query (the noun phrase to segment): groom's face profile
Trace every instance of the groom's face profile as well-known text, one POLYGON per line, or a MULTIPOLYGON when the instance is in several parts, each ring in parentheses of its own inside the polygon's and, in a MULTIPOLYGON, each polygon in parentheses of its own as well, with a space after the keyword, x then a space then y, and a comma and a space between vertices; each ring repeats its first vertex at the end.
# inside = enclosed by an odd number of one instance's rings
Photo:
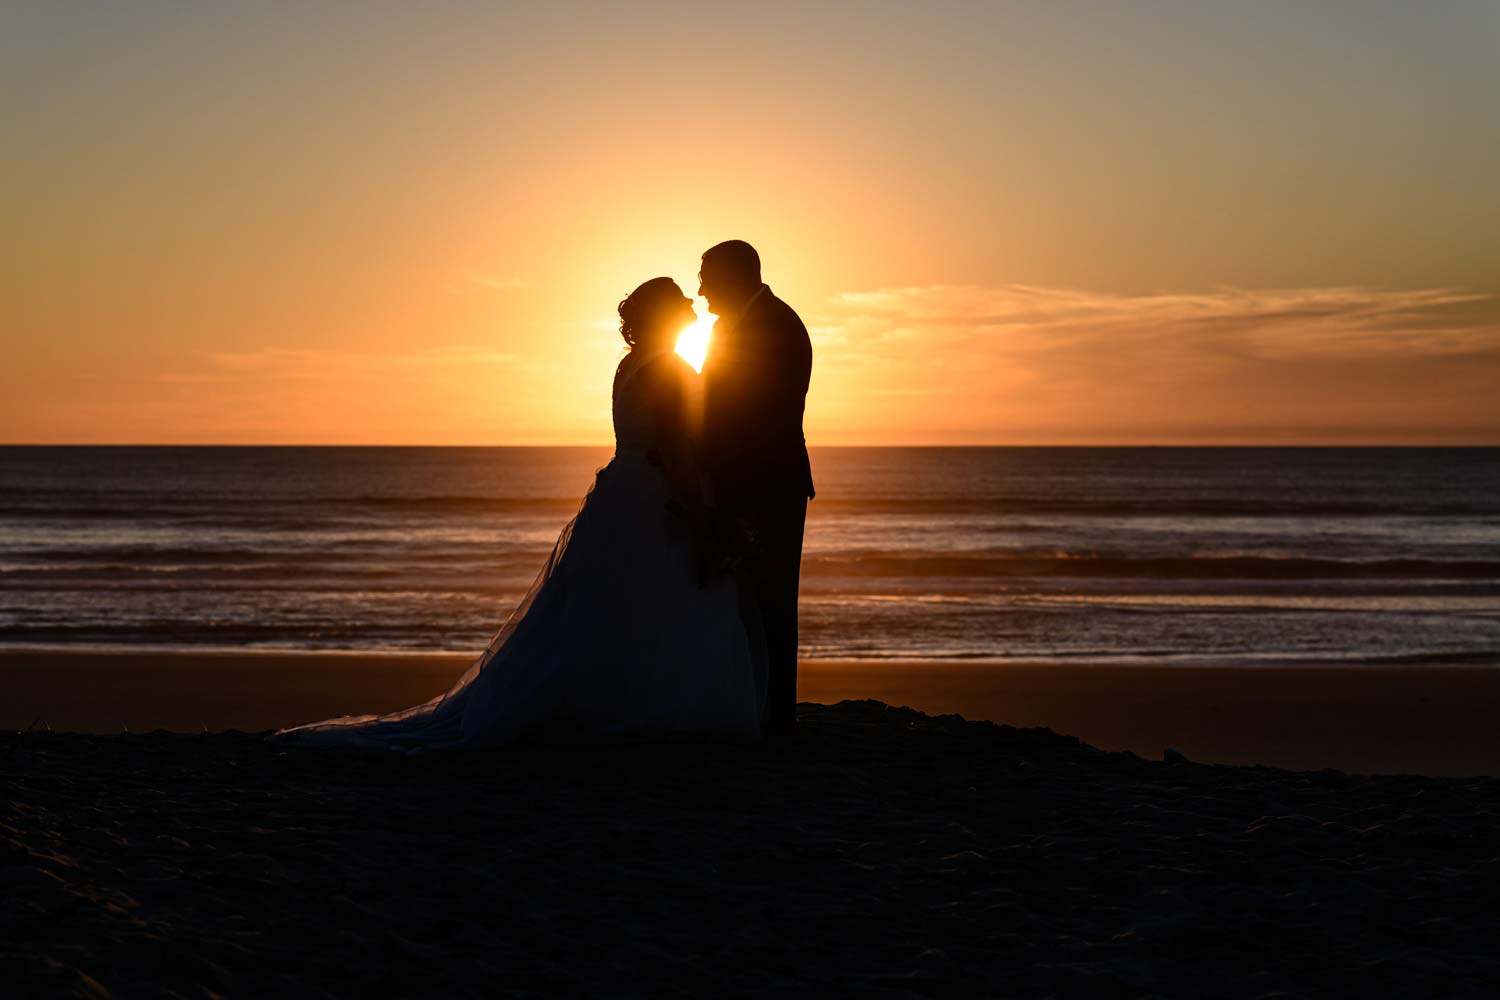
POLYGON ((760 264, 758 256, 748 244, 732 241, 713 247, 702 256, 699 274, 700 284, 698 295, 706 300, 710 311, 718 316, 731 315, 755 293, 760 284, 760 264))
POLYGON ((732 283, 726 282, 722 267, 716 267, 710 258, 706 257, 702 260, 699 274, 700 284, 698 295, 707 301, 709 312, 721 316, 732 310, 732 283))

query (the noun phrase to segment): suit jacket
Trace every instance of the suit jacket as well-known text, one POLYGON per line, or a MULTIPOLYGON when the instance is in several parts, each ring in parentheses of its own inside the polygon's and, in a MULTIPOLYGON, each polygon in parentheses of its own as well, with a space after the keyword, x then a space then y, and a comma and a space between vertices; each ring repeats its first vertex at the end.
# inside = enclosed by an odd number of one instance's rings
POLYGON ((703 369, 705 465, 717 507, 750 513, 778 500, 811 499, 814 491, 802 422, 812 363, 812 350, 807 330, 793 309, 772 294, 767 286, 732 323, 723 317, 716 323, 703 369))

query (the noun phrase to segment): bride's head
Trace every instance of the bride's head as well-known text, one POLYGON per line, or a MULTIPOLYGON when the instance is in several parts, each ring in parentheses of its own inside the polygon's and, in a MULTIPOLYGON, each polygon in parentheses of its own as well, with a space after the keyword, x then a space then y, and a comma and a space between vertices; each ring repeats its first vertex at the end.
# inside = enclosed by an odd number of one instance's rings
POLYGON ((620 334, 630 349, 642 348, 649 349, 672 347, 681 331, 697 317, 691 302, 672 278, 660 277, 645 282, 619 303, 620 334))

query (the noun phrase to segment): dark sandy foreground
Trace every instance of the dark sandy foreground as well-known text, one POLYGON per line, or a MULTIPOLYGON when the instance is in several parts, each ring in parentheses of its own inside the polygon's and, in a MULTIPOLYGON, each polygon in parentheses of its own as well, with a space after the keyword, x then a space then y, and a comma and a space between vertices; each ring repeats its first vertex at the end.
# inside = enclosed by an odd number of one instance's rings
MULTIPOLYGON (((825 703, 871 698, 936 714, 952 713, 1024 727, 1044 727, 1075 735, 1096 747, 1158 757, 1164 747, 1177 748, 1195 760, 1315 770, 1330 767, 1360 773, 1411 773, 1456 776, 1500 775, 1500 670, 1492 666, 1260 666, 1045 664, 963 662, 802 662, 798 694, 805 701, 825 703)), ((363 654, 256 652, 192 652, 0 651, 0 730, 29 728, 97 732, 264 730, 341 715, 388 712, 419 704, 449 688, 472 658, 448 654, 363 654)))
POLYGON ((1065 736, 852 702, 802 706, 802 737, 779 748, 676 746, 400 756, 276 750, 250 735, 6 735, 0 755, 4 783, 0 977, 7 995, 209 996, 597 994, 711 996, 791 991, 872 995, 1145 996, 1488 996, 1500 987, 1500 780, 1369 777, 1157 762, 1096 750, 1065 736))

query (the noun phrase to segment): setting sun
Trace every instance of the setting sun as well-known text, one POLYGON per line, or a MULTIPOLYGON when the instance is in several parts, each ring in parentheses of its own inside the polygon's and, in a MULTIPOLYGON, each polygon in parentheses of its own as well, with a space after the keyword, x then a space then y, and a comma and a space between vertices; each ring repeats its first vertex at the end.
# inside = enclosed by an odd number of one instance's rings
POLYGON ((697 370, 701 371, 706 354, 713 326, 718 317, 702 308, 697 319, 680 334, 676 346, 676 352, 697 370))

